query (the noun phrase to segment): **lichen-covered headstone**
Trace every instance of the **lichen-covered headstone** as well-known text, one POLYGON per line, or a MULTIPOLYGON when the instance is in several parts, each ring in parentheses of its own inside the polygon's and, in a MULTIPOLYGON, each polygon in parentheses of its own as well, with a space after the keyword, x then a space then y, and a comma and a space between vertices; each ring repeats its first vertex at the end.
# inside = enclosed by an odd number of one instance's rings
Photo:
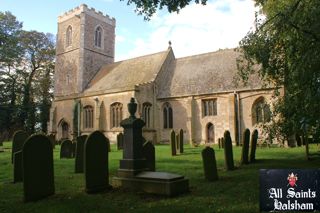
POLYGON ((175 156, 177 154, 176 151, 176 137, 175 132, 173 129, 170 134, 170 138, 171 152, 172 156, 175 156))
POLYGON ((218 180, 218 174, 216 161, 215 156, 214 149, 207 146, 206 148, 202 150, 202 157, 204 170, 205 178, 209 181, 213 181, 218 180))
POLYGON ((257 144, 258 136, 258 131, 255 129, 252 134, 251 139, 251 144, 250 157, 250 161, 251 163, 255 161, 255 156, 257 144))
POLYGON ((87 135, 83 135, 78 137, 77 138, 76 146, 75 163, 75 173, 83 173, 84 169, 84 148, 85 140, 87 139, 87 135))
POLYGON ((225 161, 225 165, 227 170, 233 170, 234 168, 233 152, 232 147, 232 142, 231 138, 230 133, 229 131, 225 131, 224 136, 224 149, 225 161))
POLYGON ((22 150, 23 145, 25 141, 28 137, 29 136, 25 131, 19 130, 15 132, 13 136, 12 143, 12 157, 11 159, 13 164, 14 157, 14 153, 15 153, 22 150))
POLYGON ((67 139, 63 141, 62 141, 61 145, 60 154, 60 158, 72 158, 73 152, 74 147, 73 146, 72 141, 68 139, 67 139))
POLYGON ((23 177, 24 199, 25 202, 34 201, 41 199, 54 194, 55 190, 54 185, 53 155, 53 151, 51 142, 46 136, 42 135, 33 135, 27 139, 23 147, 22 152, 23 177))
POLYGON ((17 151, 19 152, 14 153, 14 164, 13 177, 13 181, 14 183, 21 182, 23 181, 22 172, 22 151, 17 151))
POLYGON ((249 150, 250 134, 250 130, 248 129, 247 128, 244 132, 242 142, 242 150, 241 159, 240 163, 243 164, 248 164, 249 162, 249 150))
POLYGON ((123 148, 123 142, 124 138, 123 137, 123 133, 119 133, 117 136, 117 148, 118 150, 122 150, 123 148))
POLYGON ((183 131, 184 130, 180 129, 179 137, 180 149, 180 153, 183 153, 184 151, 184 138, 183 131))
POLYGON ((110 187, 109 183, 108 160, 108 146, 109 140, 99 131, 95 131, 90 134, 86 140, 84 150, 84 163, 85 183, 86 193, 96 193, 105 191, 110 187))
POLYGON ((143 144, 142 152, 143 156, 146 160, 146 167, 151 171, 155 171, 155 148, 153 144, 149 141, 147 141, 147 142, 143 144))

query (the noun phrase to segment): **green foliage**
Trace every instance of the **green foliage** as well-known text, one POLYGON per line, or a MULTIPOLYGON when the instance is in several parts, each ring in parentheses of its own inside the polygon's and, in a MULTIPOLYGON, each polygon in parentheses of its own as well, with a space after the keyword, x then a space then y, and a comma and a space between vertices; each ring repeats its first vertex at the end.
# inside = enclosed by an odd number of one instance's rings
POLYGON ((258 131, 255 129, 252 134, 251 137, 251 143, 250 156, 250 160, 251 164, 253 161, 254 163, 256 159, 255 158, 256 149, 257 145, 258 135, 258 131))
POLYGON ((217 166, 214 149, 207 146, 206 148, 202 150, 201 155, 202 153, 202 158, 204 170, 205 178, 209 181, 214 181, 218 180, 218 175, 217 166))
POLYGON ((23 175, 23 179, 24 201, 26 202, 39 200, 54 194, 55 192, 54 182, 53 159, 53 152, 52 145, 50 141, 46 136, 42 135, 31 135, 25 143, 23 147, 22 153, 23 175))
POLYGON ((172 156, 175 156, 177 154, 176 145, 176 137, 175 132, 173 129, 170 134, 170 138, 171 152, 172 156))
POLYGON ((22 31, 22 23, 16 20, 16 17, 9 12, 4 13, 0 12, 0 90, 2 91, 0 95, 0 114, 5 116, 0 116, 0 131, 6 130, 11 134, 17 129, 26 129, 30 134, 36 131, 35 127, 38 123, 43 132, 47 132, 47 125, 49 117, 49 111, 53 95, 52 92, 53 86, 52 81, 53 77, 55 50, 54 38, 51 34, 46 34, 34 31, 22 31))
POLYGON ((84 150, 84 163, 85 183, 86 193, 96 193, 106 191, 109 187, 109 181, 108 158, 108 146, 109 140, 99 131, 95 131, 90 134, 86 140, 84 150))
POLYGON ((248 164, 249 162, 249 158, 248 160, 249 156, 248 157, 249 153, 249 149, 250 135, 250 130, 248 129, 247 128, 244 132, 243 136, 242 145, 242 152, 241 159, 240 163, 243 164, 248 164))
POLYGON ((239 74, 245 81, 251 73, 256 72, 269 84, 279 88, 283 88, 283 92, 276 92, 275 95, 278 98, 274 105, 273 119, 270 125, 265 125, 265 128, 271 137, 275 137, 284 140, 295 133, 303 134, 316 134, 320 132, 319 123, 320 111, 318 110, 320 106, 320 15, 320 1, 314 0, 286 0, 274 1, 256 0, 256 3, 261 9, 257 16, 255 29, 249 32, 245 38, 240 43, 240 50, 243 54, 238 61, 239 74))
MULTIPOLYGON (((128 5, 135 4, 136 7, 135 12, 136 12, 140 15, 144 15, 144 20, 149 20, 152 16, 158 9, 162 9, 166 7, 167 9, 170 13, 174 12, 178 12, 183 8, 193 2, 204 5, 206 4, 207 0, 180 0, 176 1, 164 0, 128 0, 127 3, 128 5)), ((122 0, 120 1, 125 1, 123 0, 122 0)))
POLYGON ((225 131, 224 136, 224 146, 225 164, 226 170, 233 170, 234 168, 233 152, 232 147, 232 142, 231 138, 230 133, 229 131, 225 131))

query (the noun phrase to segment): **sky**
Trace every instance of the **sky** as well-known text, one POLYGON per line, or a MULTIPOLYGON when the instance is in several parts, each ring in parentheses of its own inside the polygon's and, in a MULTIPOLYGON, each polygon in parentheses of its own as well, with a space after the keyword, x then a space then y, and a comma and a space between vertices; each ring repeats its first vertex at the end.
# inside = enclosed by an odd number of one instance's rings
POLYGON ((127 6, 127 0, 122 1, 118 0, 49 0, 45 1, 41 0, 0 0, 0 11, 10 11, 22 22, 24 30, 35 30, 56 35, 57 31, 57 17, 65 12, 78 6, 83 3, 116 19, 116 34, 115 57, 116 61, 132 58, 148 54, 164 51, 168 48, 168 41, 171 41, 173 50, 176 58, 216 51, 220 49, 231 48, 237 47, 239 42, 254 25, 254 15, 255 9, 253 0, 209 0, 205 6, 192 3, 178 13, 169 13, 165 10, 158 11, 149 21, 145 21, 143 17, 138 15, 134 12, 135 6, 133 5, 127 6))

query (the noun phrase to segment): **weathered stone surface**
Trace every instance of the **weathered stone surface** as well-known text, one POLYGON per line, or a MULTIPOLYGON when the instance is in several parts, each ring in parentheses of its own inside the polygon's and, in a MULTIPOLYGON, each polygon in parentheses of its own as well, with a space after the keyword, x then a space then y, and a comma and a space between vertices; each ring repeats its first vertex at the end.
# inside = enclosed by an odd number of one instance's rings
POLYGON ((22 151, 17 151, 19 152, 14 153, 14 166, 13 177, 14 175, 13 181, 14 183, 21 182, 23 181, 22 172, 22 151))
POLYGON ((175 132, 173 129, 170 134, 171 134, 170 141, 171 148, 171 152, 172 156, 175 156, 177 154, 176 147, 176 141, 175 132))
POLYGON ((250 134, 250 130, 248 129, 247 128, 244 132, 242 142, 242 150, 241 159, 240 163, 243 164, 248 164, 249 162, 249 150, 250 134))
POLYGON ((55 137, 55 135, 51 134, 48 136, 48 137, 52 145, 53 149, 55 149, 56 142, 55 137))
POLYGON ((25 131, 19 130, 15 132, 13 136, 12 143, 12 164, 14 160, 14 153, 22 150, 23 145, 25 141, 28 137, 29 136, 25 131))
POLYGON ((257 144, 258 136, 258 131, 255 129, 252 134, 251 139, 251 144, 250 157, 250 161, 251 163, 255 161, 255 156, 257 144))
POLYGON ((109 183, 108 160, 108 139, 99 131, 95 131, 90 134, 86 140, 84 150, 84 163, 85 183, 86 193, 97 193, 105 191, 110 187, 109 183))
POLYGON ((231 138, 230 133, 229 131, 225 131, 224 136, 224 149, 225 161, 225 165, 227 170, 233 170, 234 168, 233 152, 232 149, 232 142, 231 138))
POLYGON ((209 181, 213 181, 218 180, 218 175, 217 166, 216 162, 214 149, 207 146, 206 148, 202 150, 202 157, 204 170, 205 178, 206 179, 209 181))
POLYGON ((68 139, 65 139, 67 140, 62 141, 61 145, 60 154, 60 158, 72 158, 73 154, 74 147, 73 146, 72 141, 68 139))
POLYGON ((179 136, 180 151, 180 153, 183 153, 184 151, 184 133, 182 129, 180 129, 179 136))
POLYGON ((24 200, 25 202, 34 201, 41 199, 54 194, 55 190, 54 183, 53 156, 53 152, 52 145, 50 141, 46 136, 42 135, 33 135, 26 141, 23 147, 22 154, 23 176, 24 200))
POLYGON ((83 173, 84 171, 84 145, 86 140, 88 136, 87 135, 77 136, 76 148, 75 161, 75 173, 83 173))
POLYGON ((146 160, 146 169, 147 167, 149 171, 155 171, 155 148, 153 144, 149 141, 147 141, 147 142, 143 144, 142 152, 144 157, 146 160))

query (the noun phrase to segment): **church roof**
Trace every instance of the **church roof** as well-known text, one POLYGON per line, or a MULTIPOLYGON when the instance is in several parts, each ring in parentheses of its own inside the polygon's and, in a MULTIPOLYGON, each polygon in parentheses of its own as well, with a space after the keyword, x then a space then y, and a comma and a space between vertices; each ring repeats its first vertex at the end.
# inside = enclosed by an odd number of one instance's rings
POLYGON ((163 63, 167 56, 169 49, 162 52, 121 61, 106 65, 101 68, 90 82, 85 91, 87 94, 99 92, 116 92, 130 90, 134 89, 136 85, 146 83, 153 81, 156 77, 163 63))
POLYGON ((177 96, 195 95, 215 93, 243 89, 254 89, 261 88, 262 82, 255 76, 251 77, 247 85, 245 86, 240 82, 235 82, 234 78, 237 73, 236 59, 240 54, 233 49, 226 49, 214 52, 181 58, 176 59, 172 64, 168 73, 161 83, 160 90, 159 89, 157 98, 179 97, 177 96))

